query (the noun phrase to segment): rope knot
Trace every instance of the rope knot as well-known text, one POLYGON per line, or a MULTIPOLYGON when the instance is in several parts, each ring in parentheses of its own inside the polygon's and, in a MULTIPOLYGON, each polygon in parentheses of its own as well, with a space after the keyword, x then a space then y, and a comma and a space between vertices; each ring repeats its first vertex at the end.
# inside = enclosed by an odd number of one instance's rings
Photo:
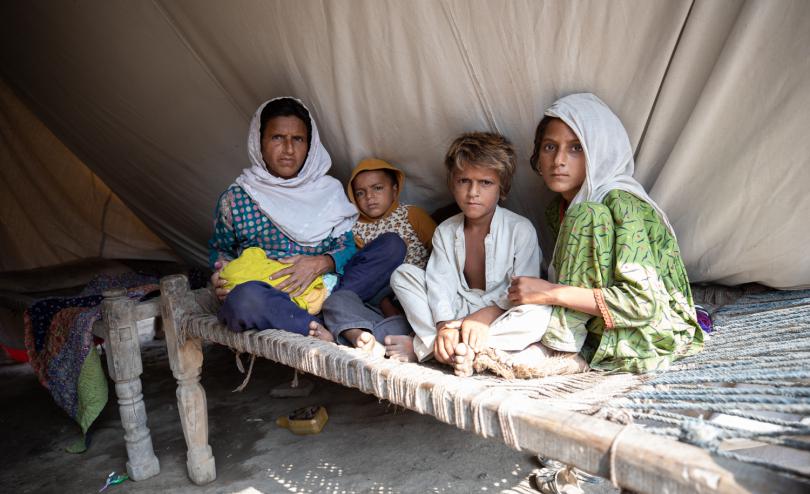
POLYGON ((720 429, 706 422, 701 417, 694 419, 690 419, 684 420, 681 424, 681 432, 679 438, 682 441, 712 451, 716 451, 720 443, 724 438, 720 429))
POLYGON ((632 414, 627 410, 608 407, 601 407, 599 408, 593 408, 585 412, 586 413, 592 415, 593 417, 606 420, 624 425, 632 424, 634 421, 632 414))

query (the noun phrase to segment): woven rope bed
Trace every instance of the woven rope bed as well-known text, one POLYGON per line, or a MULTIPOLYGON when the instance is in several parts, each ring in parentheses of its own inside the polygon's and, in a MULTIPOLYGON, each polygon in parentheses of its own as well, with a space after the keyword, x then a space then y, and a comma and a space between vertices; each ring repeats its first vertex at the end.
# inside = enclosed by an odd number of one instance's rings
POLYGON ((552 458, 593 474, 611 479, 616 485, 639 492, 810 492, 810 462, 796 466, 747 455, 733 445, 778 445, 802 455, 810 450, 810 401, 810 291, 759 294, 742 299, 716 313, 715 330, 702 353, 681 361, 663 374, 590 373, 512 381, 483 374, 463 379, 435 366, 412 364, 371 357, 356 350, 274 329, 233 333, 223 327, 202 300, 189 291, 185 276, 170 276, 161 281, 161 308, 172 370, 178 382, 178 406, 187 444, 189 477, 200 485, 215 480, 215 465, 209 444, 205 393, 199 382, 202 362, 201 341, 211 341, 254 356, 263 357, 364 392, 485 437, 497 439, 513 448, 552 458))

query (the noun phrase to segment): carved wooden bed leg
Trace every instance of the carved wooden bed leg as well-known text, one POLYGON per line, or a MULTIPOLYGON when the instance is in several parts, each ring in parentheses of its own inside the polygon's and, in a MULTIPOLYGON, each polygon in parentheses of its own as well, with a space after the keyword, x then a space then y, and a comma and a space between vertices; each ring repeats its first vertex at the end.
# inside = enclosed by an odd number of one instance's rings
POLYGON ((180 339, 180 323, 191 296, 187 279, 184 275, 173 275, 161 279, 161 310, 171 368, 178 383, 177 395, 180 418, 188 450, 187 455, 187 466, 190 479, 196 484, 203 485, 216 479, 215 461, 208 440, 208 423, 206 395, 200 383, 201 368, 203 358, 200 340, 195 338, 180 339))
POLYGON ((101 307, 106 330, 105 339, 108 349, 107 354, 108 370, 114 382, 118 399, 121 422, 125 432, 124 436, 128 457, 126 465, 129 477, 136 481, 146 479, 158 474, 160 470, 158 458, 155 456, 147 421, 146 411, 143 400, 141 380, 142 366, 137 327, 134 312, 135 302, 127 297, 125 289, 119 288, 105 291, 101 307))

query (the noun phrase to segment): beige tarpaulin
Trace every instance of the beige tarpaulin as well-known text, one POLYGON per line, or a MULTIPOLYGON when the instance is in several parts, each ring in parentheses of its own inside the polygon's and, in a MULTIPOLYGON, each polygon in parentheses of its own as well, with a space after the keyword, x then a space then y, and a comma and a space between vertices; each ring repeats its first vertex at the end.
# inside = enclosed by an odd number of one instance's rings
MULTIPOLYGON (((440 161, 451 139, 464 130, 498 130, 513 140, 523 160, 507 206, 539 223, 549 195, 527 164, 534 128, 544 108, 560 95, 585 90, 598 94, 623 119, 637 153, 637 175, 673 221, 692 280, 734 284, 756 281, 783 288, 810 285, 810 258, 804 254, 810 235, 806 218, 810 210, 810 138, 810 3, 802 1, 499 1, 491 0, 425 1, 154 1, 3 2, 0 6, 0 65, 4 79, 28 98, 37 114, 143 221, 185 258, 204 263, 215 198, 247 164, 245 143, 249 118, 261 100, 287 93, 303 98, 313 110, 334 161, 333 174, 344 181, 354 163, 370 155, 388 159, 403 168, 409 177, 403 198, 431 210, 450 201, 440 161)), ((544 250, 549 253, 548 231, 540 228, 544 250)))
POLYGON ((24 106, 5 84, 0 83, 0 219, 0 271, 32 268, 92 257, 130 259, 154 259, 175 260, 169 248, 136 217, 107 186, 72 153, 24 106))

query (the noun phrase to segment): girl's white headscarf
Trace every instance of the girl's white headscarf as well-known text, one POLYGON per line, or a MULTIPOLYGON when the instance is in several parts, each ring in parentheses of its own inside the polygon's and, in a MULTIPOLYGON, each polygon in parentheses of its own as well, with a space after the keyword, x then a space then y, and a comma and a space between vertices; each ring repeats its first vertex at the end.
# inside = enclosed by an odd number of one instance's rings
MULTIPOLYGON (((316 124, 309 109, 311 126, 311 139, 306 160, 296 177, 286 179, 270 175, 262 156, 260 128, 261 113, 266 105, 280 98, 274 98, 263 103, 253 116, 248 137, 248 151, 252 167, 244 169, 235 182, 244 189, 273 224, 292 240, 303 246, 316 246, 329 237, 338 237, 352 228, 358 216, 357 208, 349 202, 339 181, 325 173, 331 168, 331 158, 321 142, 316 124)), ((291 98, 298 102, 306 108, 300 100, 291 98)))
POLYGON ((590 93, 578 93, 561 98, 545 111, 545 115, 561 119, 578 137, 585 153, 587 164, 585 181, 569 205, 587 201, 600 203, 611 190, 617 189, 626 191, 651 205, 657 212, 674 237, 675 233, 665 213, 649 196, 641 184, 633 178, 634 162, 632 150, 627 133, 618 117, 596 96, 590 93))

